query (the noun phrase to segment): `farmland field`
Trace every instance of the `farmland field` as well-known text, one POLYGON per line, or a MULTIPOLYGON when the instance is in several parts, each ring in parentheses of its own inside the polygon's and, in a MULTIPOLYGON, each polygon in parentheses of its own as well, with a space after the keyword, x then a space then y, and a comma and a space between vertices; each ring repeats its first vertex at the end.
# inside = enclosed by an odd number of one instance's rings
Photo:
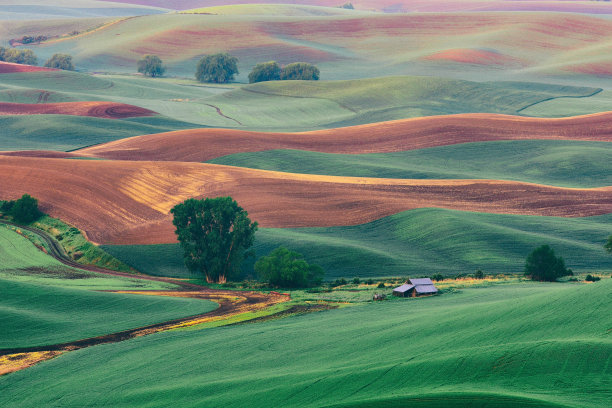
POLYGON ((0 407, 238 407, 609 408, 612 397, 612 248, 612 5, 607 1, 407 0, 271 0, 263 4, 254 0, 32 0, 28 2, 0 1, 0 407), (218 216, 194 215, 188 224, 229 245, 201 248, 202 236, 189 241, 198 251, 186 255, 178 241, 173 208, 187 200, 230 197, 259 225, 248 249, 232 238, 239 226, 227 221, 228 230, 213 228, 206 221, 218 216), (393 289, 410 279, 430 277, 439 291, 434 295, 414 298, 393 297, 393 289), (195 80, 199 60, 220 52, 236 58, 235 76, 220 62, 201 70, 210 82, 195 80), (297 252, 269 262, 267 274, 254 264, 280 247, 297 252), (538 273, 526 276, 531 258, 543 272, 560 272, 556 282, 538 282, 538 273), (164 70, 148 71, 137 68, 145 54, 160 57, 164 70), (529 253, 548 244, 562 260, 529 253), (46 63, 53 59, 74 63, 74 71, 46 63), (269 72, 251 72, 257 64, 273 61, 269 72), (322 279, 300 259, 323 268, 322 279), (222 251, 227 247, 248 254, 244 259, 222 251), (200 256, 218 256, 200 265, 200 256))
POLYGON ((606 407, 610 375, 610 340, 606 332, 610 328, 609 299, 611 279, 595 284, 532 284, 504 285, 483 289, 466 289, 456 294, 414 301, 397 301, 366 305, 263 323, 198 331, 168 332, 74 352, 0 379, 0 384, 11 392, 0 395, 3 406, 42 406, 52 404, 60 398, 64 405, 93 404, 120 406, 138 405, 145 395, 149 407, 169 405, 196 406, 204 403, 216 406, 357 407, 372 405, 398 407, 415 402, 417 406, 606 407), (45 386, 45 392, 31 394, 27 390, 45 386), (142 369, 156 374, 142 377, 142 369))

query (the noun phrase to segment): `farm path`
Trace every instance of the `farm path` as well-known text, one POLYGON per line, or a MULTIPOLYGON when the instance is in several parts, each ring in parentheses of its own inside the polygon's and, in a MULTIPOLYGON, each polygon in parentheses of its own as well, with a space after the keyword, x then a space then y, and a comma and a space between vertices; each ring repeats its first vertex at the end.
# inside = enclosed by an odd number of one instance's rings
POLYGON ((56 240, 46 233, 36 228, 18 225, 8 221, 0 220, 0 224, 10 225, 35 234, 45 241, 48 247, 50 255, 65 265, 87 271, 114 276, 149 280, 173 284, 179 286, 179 290, 149 291, 112 291, 110 292, 160 296, 186 297, 209 300, 218 303, 219 307, 213 311, 113 333, 59 344, 20 348, 0 349, 0 375, 6 374, 23 369, 66 352, 101 344, 120 342, 133 338, 181 327, 186 327, 210 321, 221 320, 239 314, 263 309, 272 305, 290 300, 289 296, 278 294, 267 294, 251 291, 237 291, 213 289, 176 279, 118 272, 90 265, 82 265, 75 262, 68 256, 56 240))

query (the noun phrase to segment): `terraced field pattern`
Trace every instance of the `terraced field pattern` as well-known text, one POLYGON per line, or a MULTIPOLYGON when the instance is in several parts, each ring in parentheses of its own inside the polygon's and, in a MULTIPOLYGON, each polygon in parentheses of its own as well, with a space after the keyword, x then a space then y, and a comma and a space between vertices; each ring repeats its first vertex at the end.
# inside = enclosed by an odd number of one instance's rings
POLYGON ((38 66, 0 61, 0 200, 13 200, 30 193, 49 217, 28 227, 0 221, 0 406, 225 407, 609 407, 612 400, 612 257, 603 247, 612 232, 612 7, 608 2, 469 0, 435 1, 371 0, 337 1, 171 0, 34 0, 27 5, 0 1, 0 47, 34 50, 38 66), (169 210, 186 199, 232 196, 258 225, 252 256, 242 263, 239 283, 203 286, 202 276, 186 269, 169 210), (324 287, 306 290, 257 286, 253 262, 282 245, 325 269, 324 287), (575 275, 555 283, 529 282, 523 275, 526 255, 539 245, 550 244, 575 275), (247 82, 253 65, 272 60, 282 64, 305 61, 320 68, 320 80, 247 82), (225 51, 237 57, 239 74, 229 83, 199 83, 193 76, 201 56, 225 51), (439 296, 413 299, 391 298, 391 287, 409 277, 433 277, 444 277, 439 296), (168 70, 154 79, 136 73, 136 62, 146 54, 159 55, 168 70), (76 71, 40 67, 53 53, 71 54, 76 71), (24 45, 16 40, 35 33, 48 39, 24 45), (385 302, 370 302, 374 293, 390 295, 385 302), (488 279, 467 279, 481 269, 488 279), (101 269, 102 259, 121 270, 101 269), (587 273, 602 280, 584 283, 587 273))

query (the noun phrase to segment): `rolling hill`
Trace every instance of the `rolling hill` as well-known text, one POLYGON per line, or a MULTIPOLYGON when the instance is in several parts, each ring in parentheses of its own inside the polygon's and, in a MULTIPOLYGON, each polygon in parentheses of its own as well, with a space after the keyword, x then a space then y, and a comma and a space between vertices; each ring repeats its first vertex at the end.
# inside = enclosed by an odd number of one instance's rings
POLYGON ((200 330, 165 332, 120 343, 97 346, 66 354, 26 370, 0 378, 0 385, 7 391, 0 394, 0 404, 9 407, 35 407, 51 405, 61 399, 63 406, 93 405, 118 406, 139 405, 145 397, 148 407, 209 405, 231 407, 367 407, 501 407, 592 408, 607 407, 610 376, 609 297, 612 279, 592 284, 521 284, 462 290, 458 293, 424 299, 384 302, 259 323, 200 330), (45 392, 30 392, 44 387, 45 392))

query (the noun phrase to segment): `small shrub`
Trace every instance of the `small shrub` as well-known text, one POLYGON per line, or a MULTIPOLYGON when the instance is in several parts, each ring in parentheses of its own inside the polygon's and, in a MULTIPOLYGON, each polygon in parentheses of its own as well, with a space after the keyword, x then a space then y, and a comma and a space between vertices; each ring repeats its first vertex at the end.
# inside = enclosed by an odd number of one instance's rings
POLYGON ((434 274, 431 278, 432 280, 437 281, 442 281, 444 280, 444 276, 440 274, 434 274))
POLYGON ((378 288, 384 288, 387 286, 382 282, 380 282, 377 287, 378 288))
POLYGON ((474 278, 477 279, 484 279, 484 272, 480 269, 478 269, 474 274, 474 278))
POLYGON ((354 279, 353 277, 352 283, 355 284, 360 284, 360 279, 359 277, 355 277, 354 279))
POLYGON ((374 284, 374 281, 372 279, 368 279, 365 283, 368 285, 370 285, 374 284))
POLYGON ((585 281, 591 282, 595 282, 600 280, 601 278, 597 276, 594 276, 590 274, 588 274, 585 279, 585 281))

